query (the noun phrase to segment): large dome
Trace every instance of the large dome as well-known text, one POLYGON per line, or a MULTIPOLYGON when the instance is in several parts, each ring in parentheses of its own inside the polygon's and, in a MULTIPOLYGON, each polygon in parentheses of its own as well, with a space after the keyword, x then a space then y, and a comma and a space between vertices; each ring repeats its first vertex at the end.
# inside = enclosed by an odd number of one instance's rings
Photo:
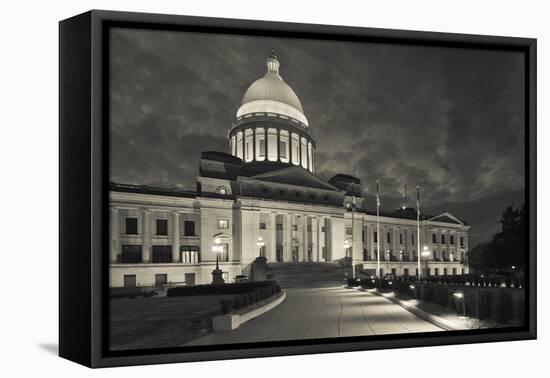
POLYGON ((280 78, 271 75, 267 75, 257 80, 248 88, 243 97, 242 105, 259 100, 270 100, 280 102, 291 106, 303 113, 303 109, 299 100, 293 89, 280 78))
POLYGON ((301 122, 307 126, 308 122, 304 114, 302 106, 298 97, 291 87, 285 83, 279 73, 279 62, 273 53, 266 61, 267 67, 267 73, 261 78, 252 83, 243 96, 242 104, 237 113, 237 117, 254 113, 275 113, 293 118, 301 122))

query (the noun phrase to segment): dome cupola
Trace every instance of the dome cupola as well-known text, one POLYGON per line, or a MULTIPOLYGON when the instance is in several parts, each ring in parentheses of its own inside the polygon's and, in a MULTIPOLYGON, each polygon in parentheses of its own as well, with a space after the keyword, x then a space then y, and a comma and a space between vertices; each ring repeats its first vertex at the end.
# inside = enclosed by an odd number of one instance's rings
POLYGON ((314 155, 315 143, 300 101, 293 89, 284 81, 279 72, 280 63, 273 50, 265 62, 267 70, 264 76, 253 82, 246 91, 229 134, 229 139, 232 155, 241 158, 244 163, 267 163, 271 166, 278 165, 297 165, 314 172, 314 155))

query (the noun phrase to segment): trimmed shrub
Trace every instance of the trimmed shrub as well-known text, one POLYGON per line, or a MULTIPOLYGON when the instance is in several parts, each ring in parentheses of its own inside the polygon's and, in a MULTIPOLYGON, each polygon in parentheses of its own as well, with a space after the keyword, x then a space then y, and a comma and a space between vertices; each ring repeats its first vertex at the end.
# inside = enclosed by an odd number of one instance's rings
POLYGON ((222 315, 223 314, 227 314, 230 313, 233 307, 233 300, 229 299, 222 299, 220 302, 222 315))

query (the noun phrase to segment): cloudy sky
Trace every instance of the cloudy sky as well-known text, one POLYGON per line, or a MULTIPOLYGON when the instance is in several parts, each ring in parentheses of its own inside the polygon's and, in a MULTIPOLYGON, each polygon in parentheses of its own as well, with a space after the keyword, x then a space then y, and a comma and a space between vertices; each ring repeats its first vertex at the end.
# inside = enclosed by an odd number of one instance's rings
POLYGON ((471 245, 489 238, 499 227, 500 214, 507 205, 524 203, 524 62, 521 53, 466 49, 205 34, 158 31, 115 29, 111 38, 111 181, 194 189, 200 152, 208 150, 228 151, 227 133, 248 86, 266 72, 265 61, 273 47, 281 63, 280 74, 298 95, 317 141, 316 168, 318 174, 326 180, 337 172, 358 176, 363 182, 367 207, 374 209, 375 180, 381 178, 382 210, 393 210, 402 202, 404 184, 411 188, 420 184, 425 212, 433 214, 448 210, 471 225, 471 245))

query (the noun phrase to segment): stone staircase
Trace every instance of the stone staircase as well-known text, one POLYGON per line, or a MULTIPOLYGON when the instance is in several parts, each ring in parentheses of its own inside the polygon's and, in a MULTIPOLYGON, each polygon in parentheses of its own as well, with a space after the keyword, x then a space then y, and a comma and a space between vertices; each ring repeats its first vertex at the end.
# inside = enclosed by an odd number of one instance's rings
POLYGON ((315 262, 285 262, 281 263, 267 263, 267 279, 274 280, 279 284, 281 288, 316 288, 340 286, 345 284, 346 272, 350 277, 351 273, 351 268, 342 266, 338 263, 330 262, 317 263, 315 262))

